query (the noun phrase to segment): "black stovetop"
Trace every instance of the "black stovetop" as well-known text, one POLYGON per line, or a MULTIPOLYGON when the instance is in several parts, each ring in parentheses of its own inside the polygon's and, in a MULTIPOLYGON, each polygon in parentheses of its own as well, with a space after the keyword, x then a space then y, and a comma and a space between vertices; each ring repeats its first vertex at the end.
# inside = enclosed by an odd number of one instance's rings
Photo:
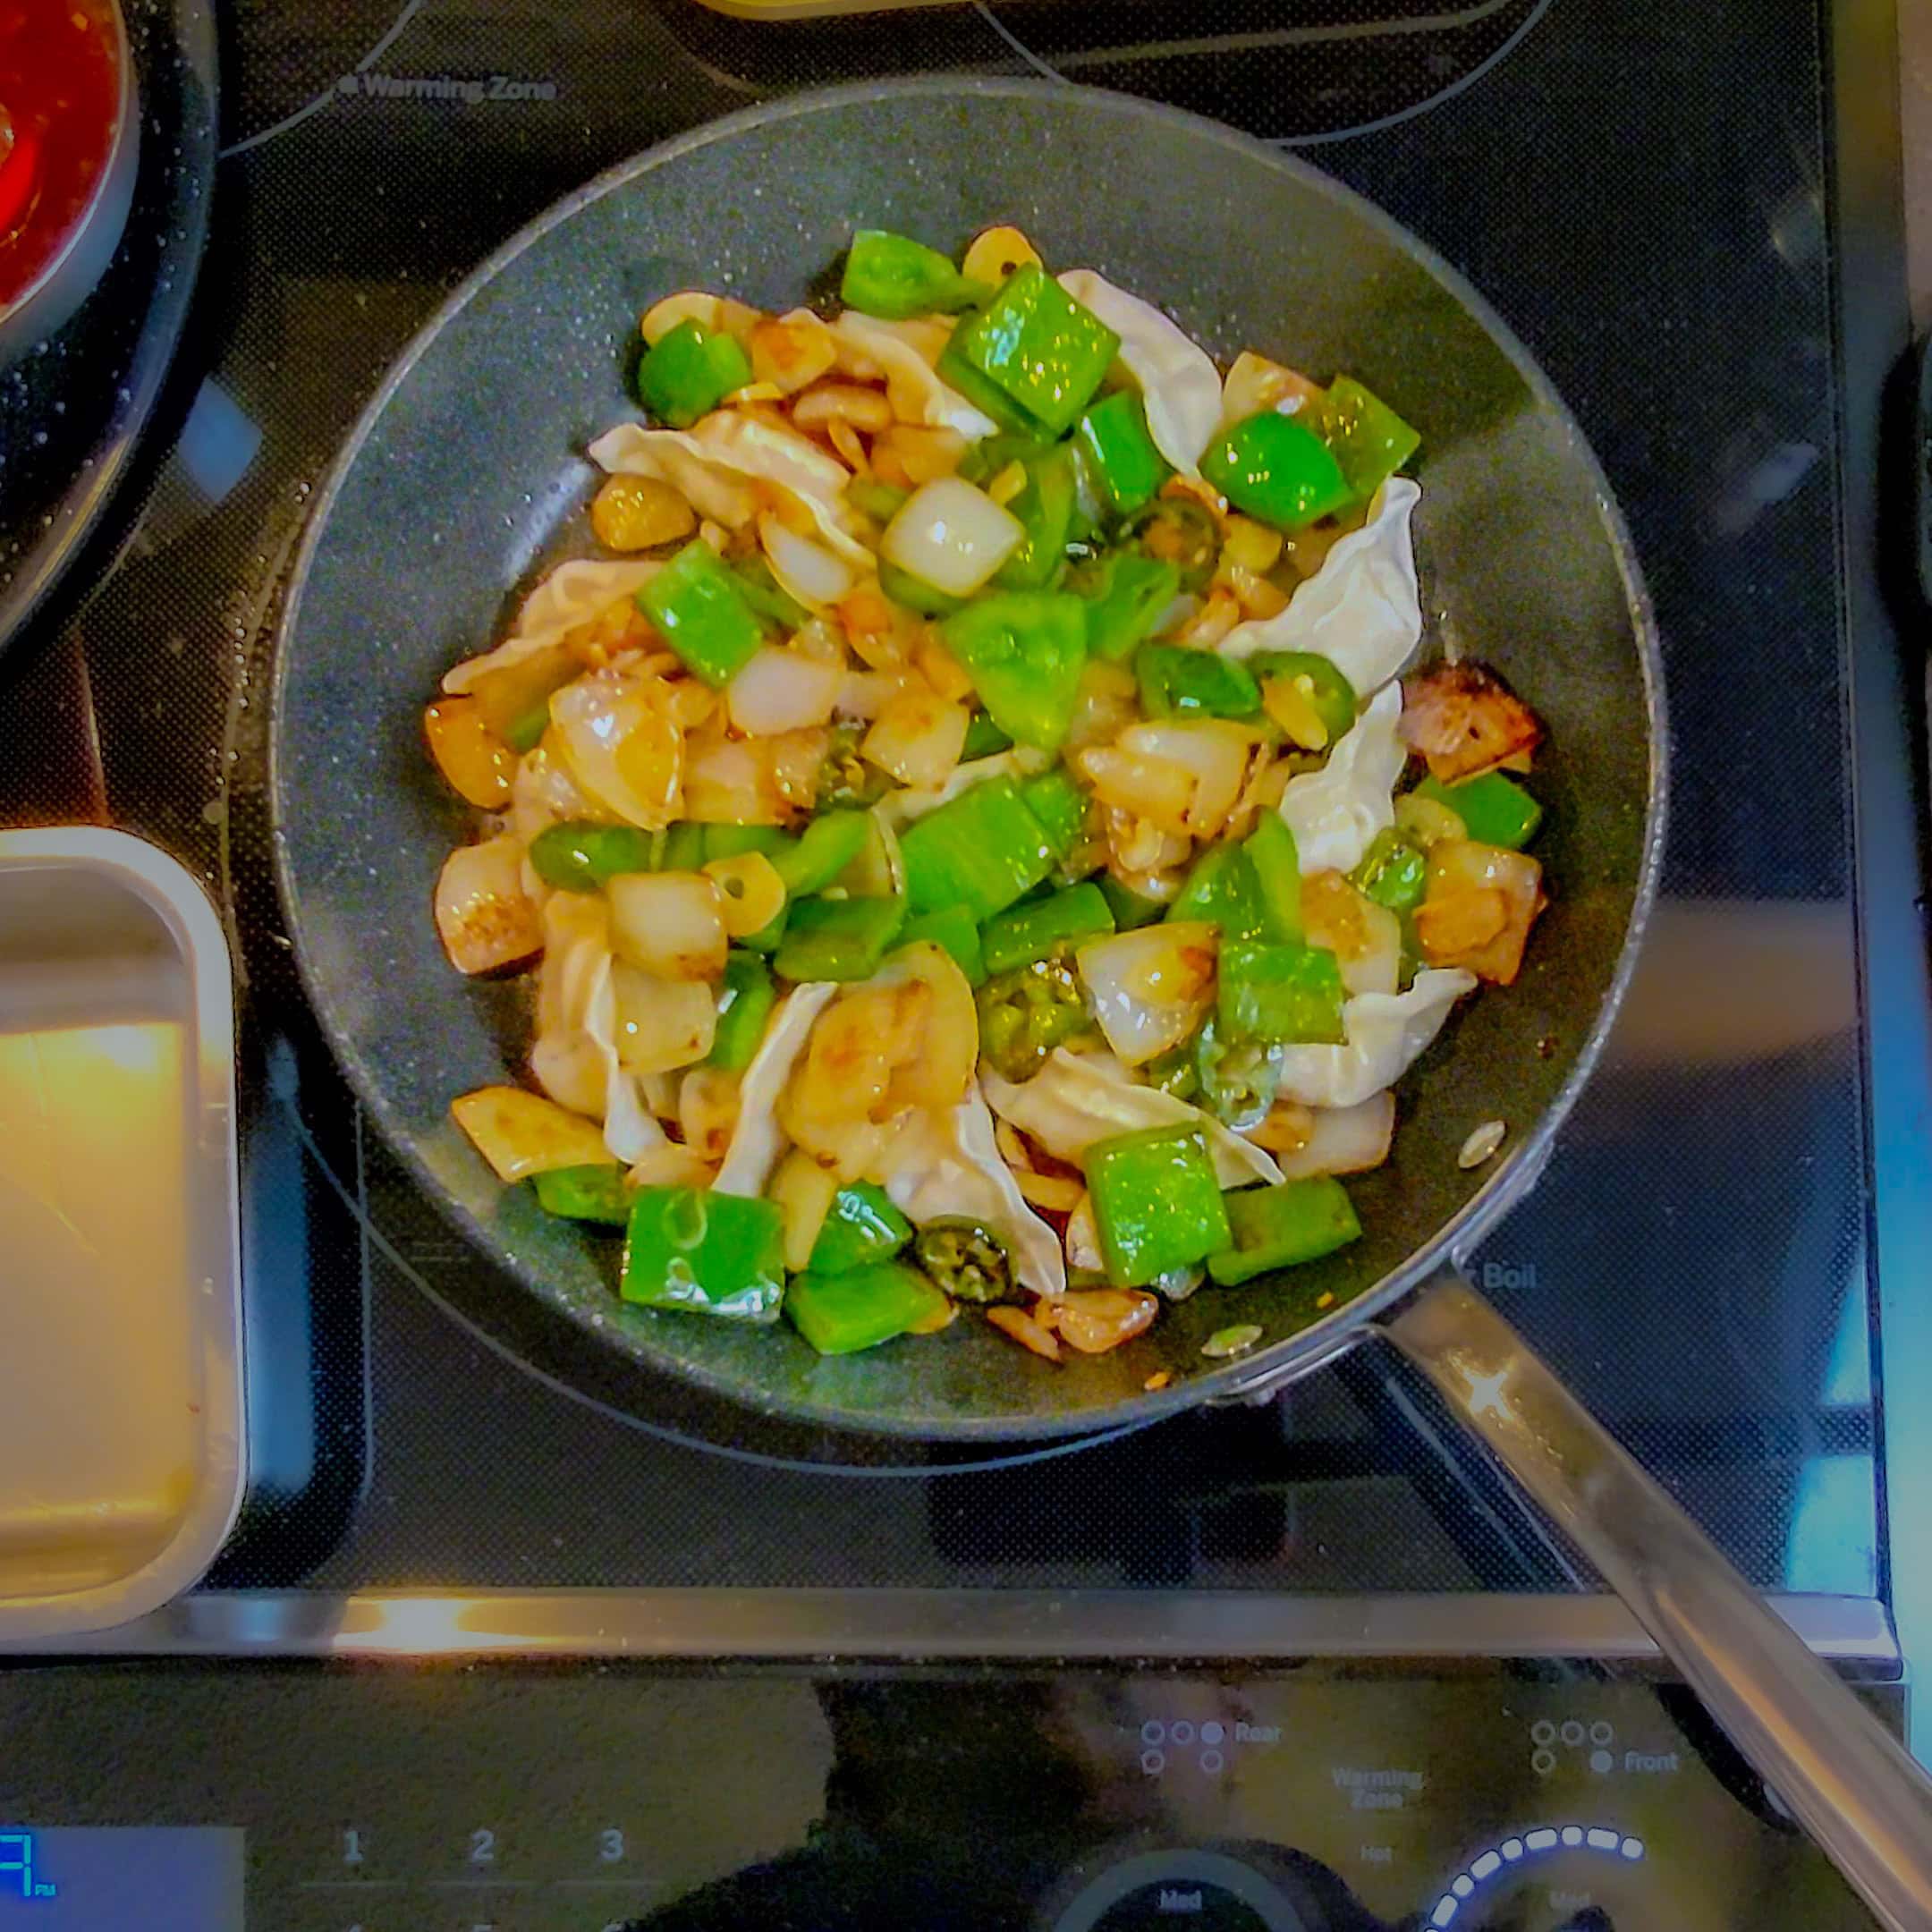
MULTIPOLYGON (((666 1398, 625 1417, 531 1377, 498 1344, 543 1346, 517 1296, 434 1218, 362 1128, 300 1000, 267 871, 262 707, 281 587, 312 490, 386 365, 447 289, 529 216, 619 157, 768 91, 895 69, 1041 70, 1179 102, 1292 144, 1390 209, 1470 276, 1539 357, 1589 434, 1632 524, 1665 640, 1676 793, 1662 907, 1626 1017, 1543 1187, 1475 1259, 1481 1282, 1760 1585, 1867 1599, 1885 1593, 1887 1524, 1873 1341, 1892 1264, 1875 1242, 1870 1178, 1911 1153, 1872 1129, 1914 1054, 1923 1018, 1866 993, 1874 949, 1917 944, 1909 880, 1874 892, 1871 852, 1910 853, 1909 734, 1860 657, 1888 650, 1859 617, 1852 497, 1865 495, 1875 372, 1842 367, 1845 229, 1835 208, 1834 14, 1827 0, 1747 0, 1677 10, 1624 0, 1507 0, 1425 12, 1415 0, 968 4, 788 23, 732 19, 690 0, 555 9, 521 0, 241 1, 224 13, 224 136, 212 250, 184 356, 206 381, 127 545, 88 604, 0 664, 0 818, 104 810, 184 857, 227 908, 245 979, 245 1245, 260 1486, 216 1582, 336 1590, 699 1584, 1173 1586, 1326 1593, 1547 1590, 1588 1581, 1484 1470, 1402 1368, 1365 1350, 1265 1408, 1198 1416, 1021 1469, 801 1470, 666 1398), (1884 778, 1855 799, 1853 740, 1884 778)), ((1885 1330, 1894 1386, 1916 1337, 1885 1330)))

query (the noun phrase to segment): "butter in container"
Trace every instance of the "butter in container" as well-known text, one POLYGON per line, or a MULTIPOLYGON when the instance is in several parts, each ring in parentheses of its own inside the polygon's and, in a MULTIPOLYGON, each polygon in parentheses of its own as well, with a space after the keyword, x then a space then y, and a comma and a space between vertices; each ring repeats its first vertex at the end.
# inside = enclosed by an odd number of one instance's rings
POLYGON ((131 835, 90 826, 0 833, 0 1641, 9 1645, 112 1627, 148 1613, 190 1588, 209 1566, 233 1526, 246 1482, 238 1224, 232 969, 221 922, 199 885, 171 858, 131 835))

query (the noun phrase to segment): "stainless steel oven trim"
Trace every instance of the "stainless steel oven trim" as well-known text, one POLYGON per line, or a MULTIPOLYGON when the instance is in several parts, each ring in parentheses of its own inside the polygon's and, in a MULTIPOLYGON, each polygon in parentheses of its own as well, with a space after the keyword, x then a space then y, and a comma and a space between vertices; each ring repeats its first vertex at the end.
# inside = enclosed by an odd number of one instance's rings
MULTIPOLYGON (((570 1659, 918 1662, 983 1660, 1023 1665, 1137 1660, 1274 1663, 1309 1658, 1590 1658, 1639 1666, 1660 1661, 1656 1647, 1615 1598, 1593 1595, 1408 1595, 1317 1597, 1246 1592, 707 1589, 538 1591, 192 1594, 130 1624, 49 1645, 0 1644, 0 1657, 62 1657, 431 1659, 498 1655, 570 1659)), ((1902 1657, 1885 1605, 1866 1597, 1784 1594, 1771 1602, 1818 1654, 1862 1680, 1888 1681, 1902 1675, 1902 1657)))

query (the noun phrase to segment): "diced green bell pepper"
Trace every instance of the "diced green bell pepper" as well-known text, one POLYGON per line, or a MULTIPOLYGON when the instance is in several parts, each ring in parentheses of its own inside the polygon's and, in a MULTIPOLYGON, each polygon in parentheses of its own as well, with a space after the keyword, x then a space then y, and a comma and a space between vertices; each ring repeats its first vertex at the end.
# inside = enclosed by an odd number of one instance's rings
POLYGON ((872 833, 869 814, 861 809, 829 812, 810 821, 795 843, 775 856, 772 861, 789 895, 797 899, 825 890, 857 856, 872 833))
POLYGON ((1285 530, 1297 530, 1353 503, 1355 495, 1335 456, 1315 431, 1296 418, 1264 410, 1216 436, 1203 453, 1200 472, 1240 510, 1257 520, 1285 530))
POLYGON ((955 378, 959 369, 1001 394, 1022 427, 1038 425, 1056 437, 1070 428, 1098 389, 1120 349, 1120 337, 1035 264, 1025 265, 1011 275, 983 310, 959 324, 939 360, 939 373, 972 399, 972 390, 955 378))
POLYGON ((1086 792, 1065 769, 1059 767, 1025 781, 1020 789, 1023 801, 1046 833, 1056 859, 1063 860, 1084 835, 1089 801, 1086 792))
POLYGON ((1099 1140, 1087 1148, 1082 1162, 1109 1277, 1119 1286, 1141 1286, 1171 1271, 1196 1263, 1233 1245, 1233 1236, 1216 1172, 1199 1129, 1158 1128, 1099 1140))
POLYGON ((761 1043, 776 996, 769 967, 758 953, 733 947, 728 953, 717 998, 717 1017, 708 1063, 730 1072, 742 1072, 750 1063, 761 1043))
POLYGON ((636 593, 636 603, 693 674, 716 688, 722 688, 755 654, 764 640, 763 628, 741 580, 701 538, 693 538, 636 593))
POLYGON ((962 763, 993 755, 1012 748, 1013 740, 982 710, 972 714, 961 753, 962 763))
POLYGON ((796 902, 773 964, 777 974, 794 982, 860 980, 870 977, 899 935, 906 918, 906 901, 901 896, 843 899, 805 898, 796 902))
POLYGON ((1180 589, 1180 572, 1177 564, 1128 550, 1113 553, 1099 567, 1091 594, 1086 596, 1089 651, 1112 663, 1123 661, 1150 635, 1164 612, 1172 605, 1180 589))
POLYGON ((1192 717, 1249 718, 1260 710, 1260 691, 1254 679, 1241 664, 1209 650, 1152 643, 1141 646, 1134 660, 1142 711, 1148 718, 1192 717))
POLYGON ((1010 777, 985 780, 916 821, 900 837, 911 911, 918 915, 961 904, 979 921, 1001 911, 1048 876, 1055 860, 1052 843, 1010 777))
POLYGON ((1352 1242, 1361 1235, 1360 1223, 1346 1191, 1334 1177, 1324 1175, 1231 1191, 1224 1199, 1233 1239, 1229 1246, 1208 1258, 1212 1280, 1223 1286, 1237 1286, 1263 1273, 1314 1260, 1352 1242))
POLYGON ((953 313, 983 301, 992 292, 988 284, 964 275, 946 256, 926 244, 886 230, 858 230, 852 237, 842 277, 840 297, 846 306, 875 318, 897 320, 937 313, 953 313))
POLYGON ((548 827, 530 843, 529 855, 532 867, 545 883, 555 888, 582 894, 599 890, 613 876, 657 869, 665 841, 665 834, 647 832, 634 826, 571 819, 548 827))
POLYGON ((545 697, 534 702, 514 718, 503 734, 506 743, 521 755, 536 749, 549 724, 549 696, 545 697))
POLYGON ((873 1347, 945 1314, 946 1296, 920 1273, 900 1263, 889 1261, 836 1274, 805 1273, 792 1278, 785 1303, 786 1312, 805 1340, 822 1355, 843 1355, 873 1347))
POLYGON ((631 1303, 762 1321, 775 1320, 784 1294, 784 1221, 780 1208, 768 1201, 686 1187, 638 1189, 631 1211, 619 1290, 623 1300, 631 1303))
POLYGON ((1252 869, 1261 916, 1260 936, 1277 944, 1298 944, 1303 936, 1299 858, 1292 831, 1275 811, 1263 809, 1242 848, 1252 869))
POLYGON ((1018 742, 1049 750, 1058 750, 1071 724, 1087 649, 1087 614, 1080 598, 1062 592, 1009 592, 979 597, 938 625, 938 637, 967 673, 988 716, 1018 742))
POLYGON ((1356 721, 1357 696, 1346 676, 1328 659, 1312 652, 1268 652, 1258 654, 1248 661, 1248 667, 1264 691, 1272 679, 1288 679, 1309 704, 1330 745, 1348 732, 1356 721))
POLYGON ((1470 841, 1520 851, 1536 833, 1544 814, 1540 804, 1510 776, 1499 771, 1489 771, 1450 785, 1427 775, 1414 788, 1415 792, 1448 807, 1462 819, 1470 841))
POLYGON ((881 594, 920 615, 941 619, 962 608, 966 600, 942 591, 882 557, 878 564, 878 582, 881 594))
POLYGON ((981 936, 984 961, 988 972, 1003 972, 1046 956, 1057 945, 1115 931, 1114 918, 1103 893, 1089 882, 1066 888, 1045 899, 1016 906, 987 921, 981 936))
POLYGON ((1139 893, 1107 872, 1097 882, 1114 915, 1117 929, 1123 932, 1162 919, 1167 910, 1166 902, 1139 893))
POLYGON ((893 1258, 913 1235, 911 1224, 877 1184, 860 1181, 842 1187, 835 1195, 810 1253, 809 1267, 815 1274, 842 1274, 893 1258))
POLYGON ((902 945, 923 940, 938 945, 959 966, 970 986, 977 989, 987 977, 979 927, 965 906, 953 905, 909 921, 900 934, 899 944, 902 945))
POLYGON ((668 827, 665 835, 658 869, 668 871, 696 871, 705 861, 706 826, 695 821, 681 821, 668 827))
POLYGON ((752 382, 752 370, 744 351, 730 335, 708 332, 694 320, 684 320, 665 334, 642 358, 637 372, 638 393, 646 408, 674 428, 682 429, 716 408, 727 394, 752 382))
POLYGON ((1370 900, 1398 913, 1412 911, 1427 894, 1428 866, 1426 853, 1392 828, 1377 833, 1360 863, 1350 875, 1351 882, 1370 900))
POLYGON ((704 861, 708 862, 733 858, 754 852, 774 859, 792 847, 796 842, 789 834, 774 826, 708 824, 702 827, 704 861))
POLYGON ((1093 403, 1081 416, 1074 436, 1086 460, 1088 474, 1108 509, 1116 516, 1128 515, 1151 501, 1172 471, 1148 431, 1144 404, 1139 393, 1120 389, 1093 403))
POLYGON ((755 553, 727 565, 749 605, 768 624, 787 631, 796 631, 807 622, 809 613, 778 585, 764 555, 755 553))
POLYGON ((1241 941, 1221 946, 1217 982, 1217 1016, 1221 1036, 1230 1042, 1341 1044, 1345 1038, 1342 1011, 1346 996, 1335 953, 1327 948, 1241 941))
POLYGON ((911 491, 904 487, 887 483, 873 477, 855 477, 845 485, 844 495, 847 501, 865 514, 883 524, 890 521, 911 495, 911 491))
POLYGON ((1326 440, 1335 454, 1358 502, 1369 498, 1384 481, 1412 459, 1421 443, 1420 434, 1367 388, 1351 377, 1340 376, 1330 385, 1320 414, 1326 440))
POLYGON ((1062 573, 1075 507, 1075 487, 1071 453, 1063 446, 1051 446, 1025 462, 1027 484, 1003 506, 1020 522, 1026 536, 1001 567, 995 580, 1004 589, 1024 591, 1051 589, 1062 573))
POLYGON ((1220 843, 1204 852, 1164 916, 1169 921, 1210 921, 1220 928, 1223 942, 1251 938, 1262 933, 1267 922, 1252 864, 1242 845, 1220 843))
POLYGON ((632 1196, 623 1167, 605 1163, 543 1171, 534 1176, 533 1184, 538 1203, 547 1213, 560 1217, 621 1226, 628 1224, 632 1196))

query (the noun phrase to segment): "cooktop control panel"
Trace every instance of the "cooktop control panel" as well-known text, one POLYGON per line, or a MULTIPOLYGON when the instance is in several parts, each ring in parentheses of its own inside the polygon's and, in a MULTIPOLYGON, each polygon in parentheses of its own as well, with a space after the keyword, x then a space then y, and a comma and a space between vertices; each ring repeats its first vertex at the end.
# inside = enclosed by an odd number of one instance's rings
POLYGON ((1131 1671, 1051 1675, 680 1674, 631 1667, 57 1665, 0 1672, 0 1928, 31 1932, 740 1932, 746 1925, 816 1932, 1841 1932, 1870 1921, 1680 1690, 1584 1669, 1487 1667, 1445 1676, 1328 1665, 1268 1676, 1131 1671))

